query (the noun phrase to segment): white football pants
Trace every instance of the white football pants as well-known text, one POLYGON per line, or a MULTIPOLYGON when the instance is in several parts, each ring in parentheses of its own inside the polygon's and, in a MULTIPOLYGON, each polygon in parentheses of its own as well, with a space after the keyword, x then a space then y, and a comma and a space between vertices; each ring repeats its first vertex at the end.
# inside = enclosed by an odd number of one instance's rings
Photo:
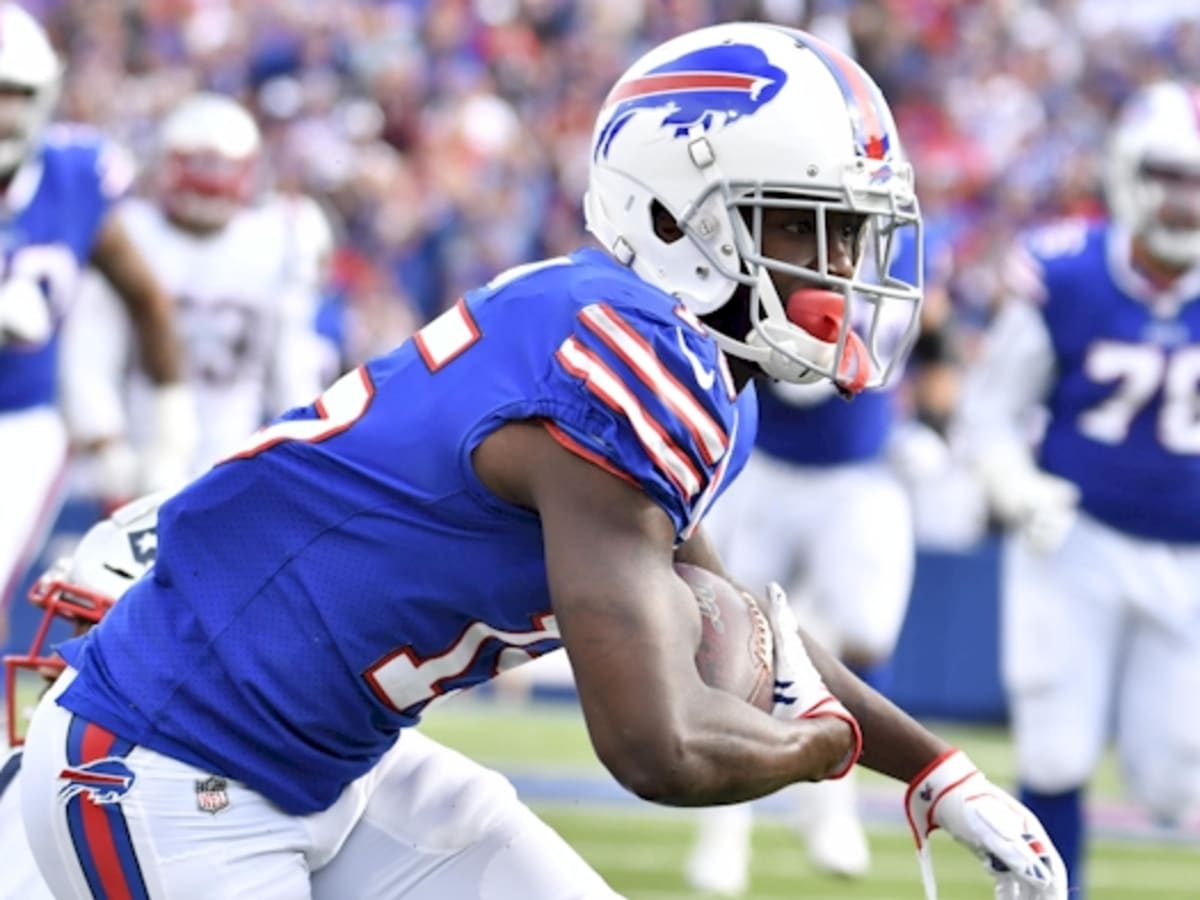
POLYGON ((718 501, 704 522, 728 571, 736 580, 760 594, 768 581, 777 581, 788 591, 800 622, 833 652, 873 661, 888 658, 894 649, 906 611, 913 578, 915 551, 911 509, 905 488, 885 462, 870 462, 836 466, 800 467, 754 451, 742 473, 718 501))
POLYGON ((33 409, 0 414, 0 639, 5 634, 7 621, 18 585, 40 550, 61 506, 66 468, 68 443, 65 428, 57 411, 50 407, 38 407, 33 409))
POLYGON ((1018 534, 1006 538, 1003 561, 1002 610, 1002 665, 1016 743, 1019 775, 1024 784, 1040 792, 1055 793, 1082 787, 1090 778, 1110 737, 1114 737, 1122 768, 1136 797, 1159 819, 1173 821, 1200 804, 1200 718, 1194 713, 1200 693, 1200 546, 1174 545, 1131 538, 1081 514, 1060 550, 1038 556, 1018 534))
POLYGON ((19 767, 21 760, 18 753, 14 753, 6 758, 0 753, 0 846, 3 850, 3 862, 0 866, 0 900, 52 900, 52 896, 38 871, 26 838, 20 810, 21 782, 19 767))
POLYGON ((414 731, 407 732, 373 770, 349 786, 331 808, 315 815, 290 816, 238 781, 211 782, 210 774, 142 747, 105 746, 105 731, 72 715, 53 701, 71 675, 70 670, 40 704, 30 727, 22 773, 22 813, 29 841, 42 874, 59 900, 105 896, 183 900, 331 900, 389 898, 514 900, 620 900, 572 848, 521 803, 508 780, 414 731), (74 727, 86 754, 91 741, 98 758, 83 762, 67 759, 68 732, 74 727), (59 774, 73 765, 78 777, 65 780, 59 774))

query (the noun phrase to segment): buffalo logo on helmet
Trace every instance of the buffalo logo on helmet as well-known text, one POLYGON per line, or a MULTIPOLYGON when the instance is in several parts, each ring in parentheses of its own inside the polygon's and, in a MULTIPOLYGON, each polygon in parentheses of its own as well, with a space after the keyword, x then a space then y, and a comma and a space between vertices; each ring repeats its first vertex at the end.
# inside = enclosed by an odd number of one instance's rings
POLYGON ((671 129, 672 138, 686 137, 698 129, 706 132, 755 113, 776 96, 787 81, 786 71, 771 64, 760 48, 745 44, 725 44, 694 51, 616 85, 605 100, 604 109, 610 116, 597 138, 594 156, 608 156, 614 138, 638 112, 658 111, 662 116, 660 127, 671 129))

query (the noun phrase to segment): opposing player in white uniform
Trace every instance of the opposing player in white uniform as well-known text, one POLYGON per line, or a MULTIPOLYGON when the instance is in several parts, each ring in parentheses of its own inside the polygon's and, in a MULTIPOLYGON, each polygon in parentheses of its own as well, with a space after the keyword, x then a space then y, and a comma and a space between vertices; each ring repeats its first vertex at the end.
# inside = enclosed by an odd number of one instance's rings
MULTIPOLYGON (((508 780, 413 730, 393 747, 362 782, 361 800, 365 805, 350 835, 324 860, 313 859, 313 900, 332 900, 407 897, 435 900, 471 897, 522 900, 528 896, 611 899, 615 896, 564 841, 520 802, 508 780), (375 874, 367 883, 359 875, 367 867, 375 874)), ((78 630, 97 623, 131 584, 147 570, 156 556, 157 510, 166 493, 135 500, 96 525, 82 538, 72 558, 61 560, 41 577, 30 594, 31 600, 44 610, 43 627, 65 620, 78 630)), ((12 706, 8 739, 15 746, 7 758, 0 756, 0 843, 5 855, 0 870, 0 897, 4 900, 47 900, 52 896, 35 865, 20 816, 21 754, 25 710, 12 706)), ((53 654, 42 629, 27 653, 5 659, 6 692, 11 702, 63 669, 63 660, 53 654)), ((187 811, 190 827, 204 823, 230 803, 239 802, 236 789, 216 781, 194 787, 195 802, 187 811)), ((253 896, 270 896, 263 885, 253 896)))
POLYGON ((1159 83, 1139 91, 1124 107, 1111 137, 1105 187, 1112 220, 1099 223, 1068 221, 1036 232, 1014 262, 1029 287, 997 313, 981 360, 965 386, 962 425, 999 514, 1013 526, 1004 549, 1002 663, 1015 735, 1022 798, 1046 825, 1069 867, 1073 886, 1083 889, 1084 790, 1111 736, 1132 792, 1161 822, 1176 822, 1200 801, 1200 719, 1193 712, 1200 689, 1200 431, 1196 416, 1200 384, 1200 89, 1191 84, 1159 83), (1040 420, 1042 434, 1035 446, 1028 439, 1040 420))
MULTIPOLYGON (((332 239, 327 224, 313 201, 261 195, 260 133, 251 115, 230 97, 203 92, 185 99, 162 121, 149 199, 127 199, 116 211, 128 234, 175 299, 186 377, 193 390, 201 432, 187 475, 196 475, 231 450, 264 421, 293 406, 309 403, 336 374, 335 350, 315 332, 321 270, 332 239)), ((95 491, 109 498, 129 498, 138 488, 136 476, 148 443, 144 417, 150 387, 132 339, 129 317, 98 277, 87 281, 86 301, 64 330, 63 400, 74 442, 85 447, 103 446, 106 451, 90 461, 95 491)))
POLYGON ((91 130, 64 126, 46 127, 57 96, 62 68, 40 25, 19 6, 0 2, 0 518, 0 640, 7 631, 8 604, 58 510, 67 455, 67 438, 56 404, 60 325, 73 303, 80 267, 93 264, 117 291, 133 322, 153 388, 154 404, 150 414, 152 452, 146 462, 155 474, 178 469, 178 460, 190 453, 194 427, 188 395, 178 384, 179 371, 169 298, 147 269, 110 209, 133 175, 128 158, 91 130))

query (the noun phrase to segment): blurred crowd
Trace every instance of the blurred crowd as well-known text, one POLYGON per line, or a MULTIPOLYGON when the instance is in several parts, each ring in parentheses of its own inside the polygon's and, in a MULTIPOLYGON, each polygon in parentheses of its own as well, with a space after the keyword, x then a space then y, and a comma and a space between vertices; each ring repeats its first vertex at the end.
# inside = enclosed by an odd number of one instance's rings
POLYGON ((26 0, 69 62, 59 117, 96 125, 147 159, 156 123, 170 103, 199 87, 227 92, 247 104, 262 123, 276 190, 308 192, 324 205, 338 234, 329 287, 330 328, 341 332, 347 365, 393 345, 466 289, 513 264, 585 243, 580 209, 592 122, 606 89, 636 55, 674 33, 712 22, 751 17, 804 27, 854 53, 878 79, 894 108, 902 137, 915 162, 930 241, 932 297, 961 322, 968 344, 1003 289, 1003 252, 1015 230, 1045 217, 1098 212, 1097 174, 1106 126, 1116 105, 1139 83, 1200 66, 1200 6, 1168 0, 982 0, 968 4, 947 0, 338 0, 26 0))

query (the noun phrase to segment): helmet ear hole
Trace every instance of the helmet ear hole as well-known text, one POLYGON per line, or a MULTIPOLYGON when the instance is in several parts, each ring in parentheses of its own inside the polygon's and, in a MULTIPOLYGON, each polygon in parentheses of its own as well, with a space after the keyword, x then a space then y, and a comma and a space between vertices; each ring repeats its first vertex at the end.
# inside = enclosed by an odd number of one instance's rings
POLYGON ((652 229, 655 235, 666 244, 674 243, 685 236, 676 219, 656 197, 650 203, 650 213, 652 224, 652 229))

